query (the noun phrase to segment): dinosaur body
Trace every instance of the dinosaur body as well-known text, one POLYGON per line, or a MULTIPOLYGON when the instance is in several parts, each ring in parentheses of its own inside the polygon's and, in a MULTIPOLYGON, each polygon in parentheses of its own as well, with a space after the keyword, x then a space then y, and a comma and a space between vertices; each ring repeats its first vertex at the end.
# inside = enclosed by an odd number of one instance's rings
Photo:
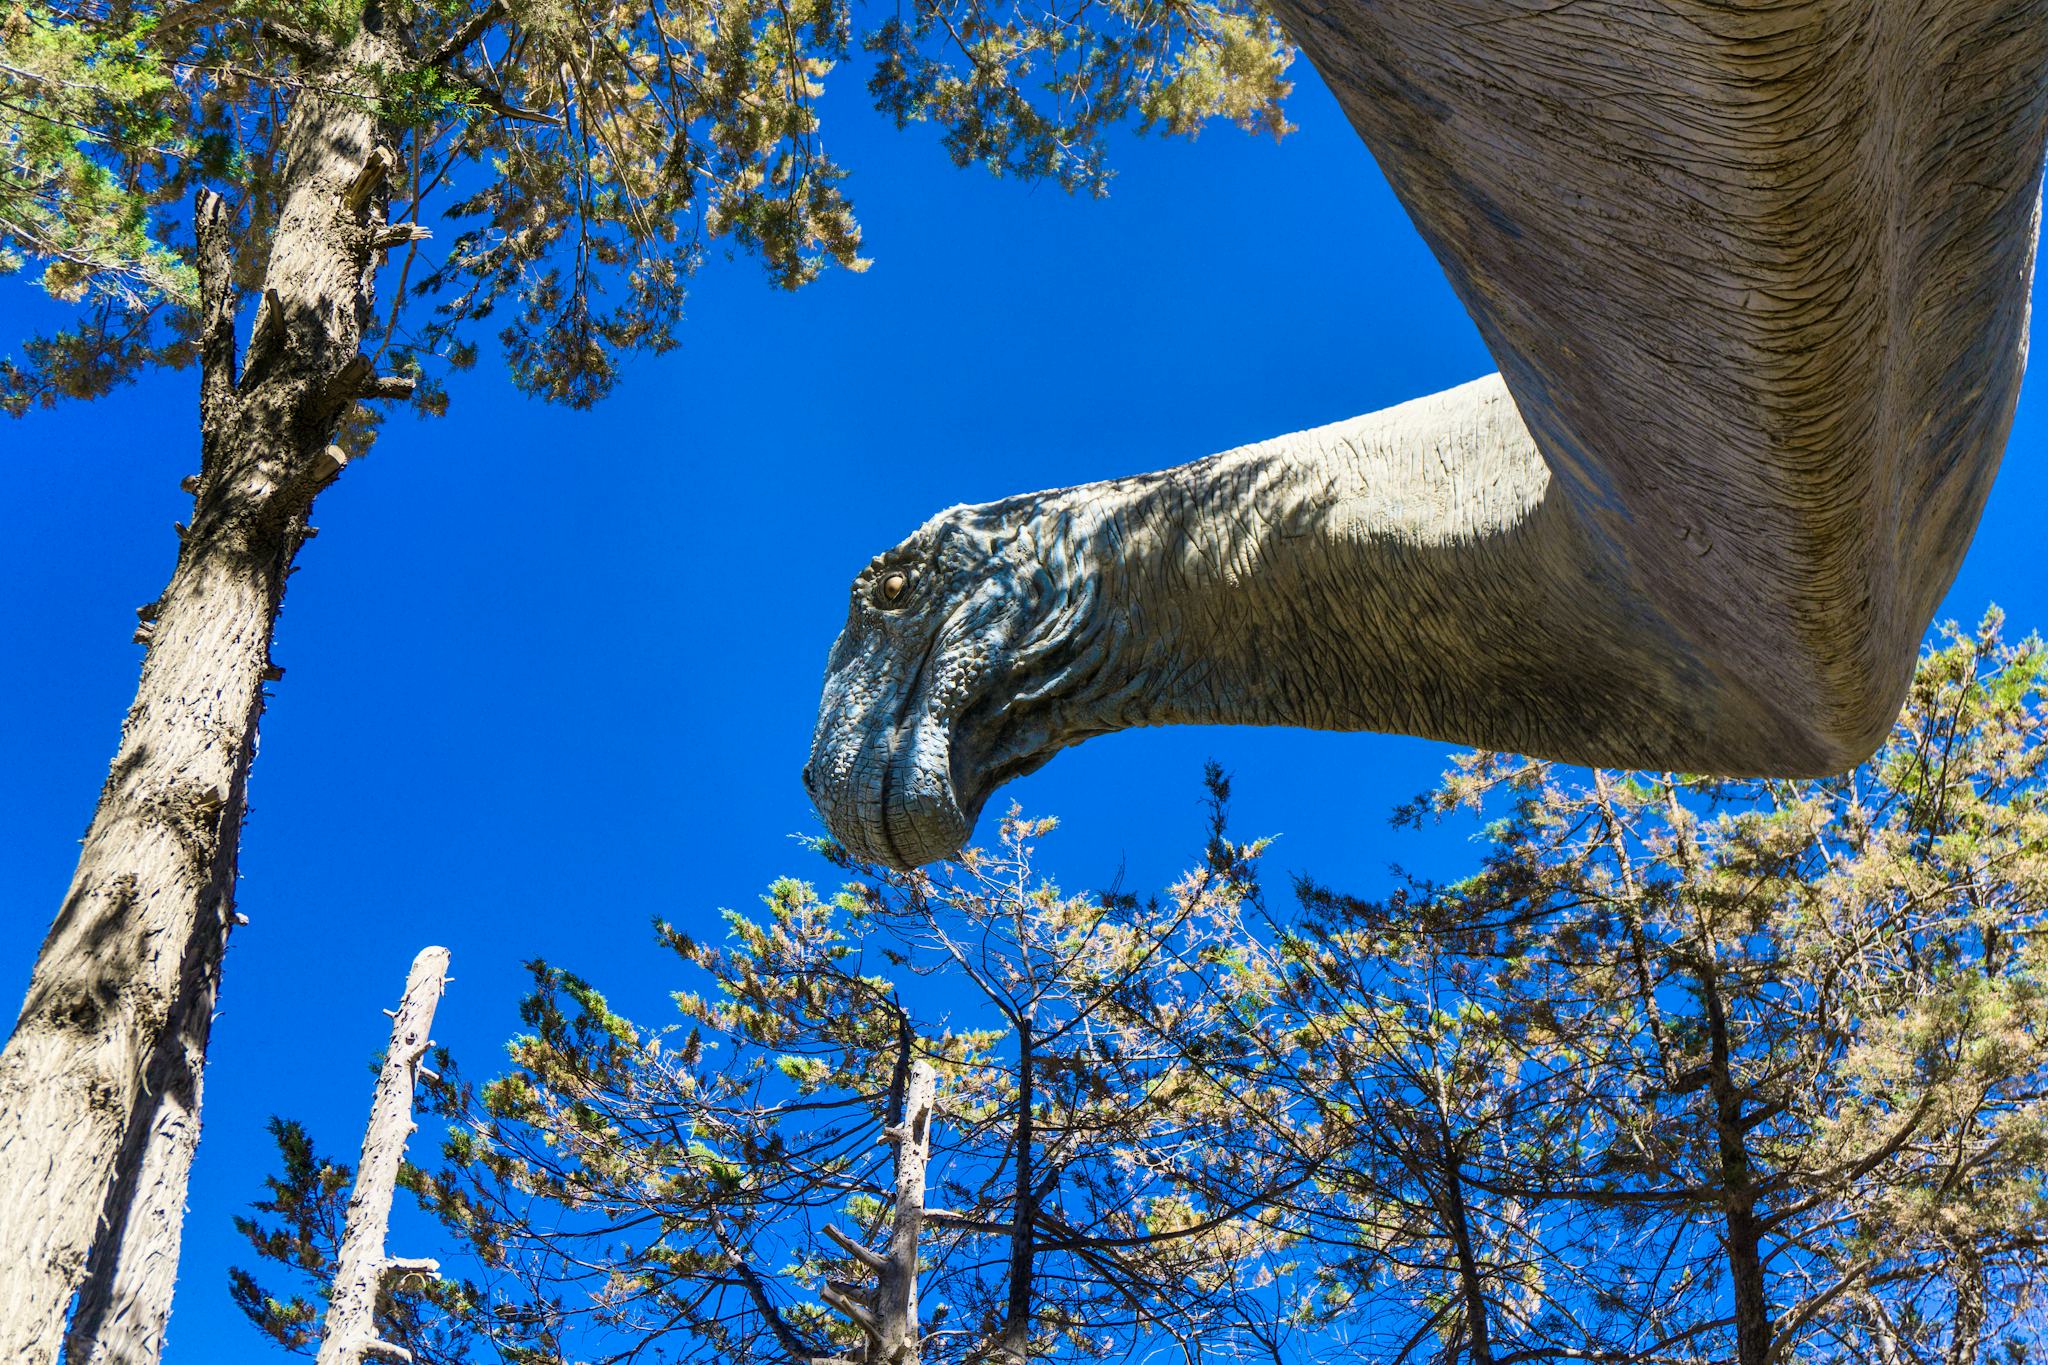
POLYGON ((2048 1, 1716 6, 1340 0, 1325 8, 1283 3, 1282 20, 1331 85, 1471 311, 1502 373, 1410 404, 1167 471, 944 512, 856 579, 850 622, 833 654, 806 780, 834 832, 860 854, 905 866, 956 852, 991 790, 1082 738, 1134 725, 1205 721, 1398 731, 1588 763, 1801 776, 1847 768, 1871 752, 1897 710, 1922 633, 1965 552, 2008 433, 2022 369, 2048 107, 2048 1))

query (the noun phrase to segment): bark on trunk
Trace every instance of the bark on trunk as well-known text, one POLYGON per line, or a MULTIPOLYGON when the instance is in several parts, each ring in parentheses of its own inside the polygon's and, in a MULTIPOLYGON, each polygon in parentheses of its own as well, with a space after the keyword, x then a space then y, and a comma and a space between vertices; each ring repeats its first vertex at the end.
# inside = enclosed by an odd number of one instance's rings
POLYGON ((431 1021, 444 988, 449 955, 442 947, 422 949, 413 962, 380 1073, 349 1204, 316 1365, 358 1365, 372 1354, 388 1359, 411 1360, 408 1352, 378 1338, 375 1313, 384 1281, 392 1273, 411 1270, 434 1272, 439 1267, 430 1260, 388 1258, 384 1243, 406 1143, 415 1128, 411 1108, 419 1063, 430 1044, 431 1021))
MULTIPOLYGON (((824 1229, 827 1236, 877 1278, 871 1293, 852 1283, 829 1281, 821 1297, 866 1332, 867 1344, 862 1359, 872 1365, 918 1365, 922 1333, 917 1293, 918 1259, 925 1212, 926 1184, 936 1086, 936 1073, 930 1062, 919 1060, 899 1068, 892 1122, 884 1128, 884 1139, 894 1146, 894 1210, 886 1252, 876 1252, 829 1223, 824 1229)), ((779 1321, 765 1299, 756 1301, 771 1322, 779 1321)), ((799 1362, 815 1359, 794 1350, 784 1341, 799 1362)))
POLYGON ((202 465, 193 519, 170 582, 143 631, 149 645, 138 690, 70 888, 40 953, 14 1033, 0 1057, 0 1361, 45 1365, 55 1359, 68 1307, 91 1269, 95 1286, 71 1345, 78 1359, 127 1359, 162 1336, 186 1168, 196 1133, 200 1071, 234 891, 237 846, 276 616, 314 495, 339 467, 326 451, 340 418, 359 397, 398 394, 403 386, 375 383, 359 350, 372 299, 384 160, 374 110, 376 81, 406 64, 382 30, 373 0, 359 34, 309 77, 282 136, 285 188, 245 365, 236 376, 230 261, 235 231, 217 198, 203 194, 196 215, 202 295, 202 465))
POLYGON ((1709 1033, 1709 1086, 1714 1105, 1714 1120, 1723 1208, 1725 1254, 1731 1280, 1739 1365, 1771 1365, 1772 1328, 1761 1242, 1764 1233, 1756 1209, 1756 1177, 1747 1152, 1742 1097, 1733 1076, 1728 1019, 1709 940, 1699 976, 1709 1033))
POLYGON ((65 1360, 71 1365, 154 1365, 161 1355, 175 1280, 189 1174, 198 1142, 202 1067, 215 999, 214 980, 200 982, 201 998, 179 1011, 185 1026, 167 1052, 169 1075, 151 1078, 150 1088, 159 1095, 149 1127, 141 1133, 143 1148, 139 1161, 123 1162, 123 1177, 109 1202, 117 1217, 96 1245, 66 1340, 65 1360))
POLYGON ((1725 1215, 1728 1262, 1731 1274, 1737 1334, 1737 1358, 1741 1365, 1770 1365, 1772 1330, 1760 1248, 1761 1232, 1748 1200, 1731 1188, 1727 1197, 1725 1215))
POLYGON ((880 1273, 877 1298, 877 1315, 880 1326, 873 1359, 885 1365, 918 1365, 921 1330, 918 1300, 918 1264, 936 1083, 935 1069, 922 1059, 911 1067, 901 1119, 890 1139, 896 1147, 895 1202, 886 1263, 880 1273))
POLYGON ((1902 1365, 1901 1348, 1897 1331, 1883 1303, 1874 1295, 1867 1292, 1859 1296, 1863 1319, 1866 1325, 1869 1338, 1877 1354, 1877 1365, 1902 1365))
POLYGON ((1011 1365, 1021 1365, 1031 1357, 1033 1251, 1036 1216, 1035 1170, 1032 1158, 1035 1135, 1034 1114, 1034 1041, 1029 1020, 1019 1024, 1019 1067, 1016 1132, 1016 1157, 1008 1290, 1005 1316, 997 1347, 997 1358, 1011 1365))

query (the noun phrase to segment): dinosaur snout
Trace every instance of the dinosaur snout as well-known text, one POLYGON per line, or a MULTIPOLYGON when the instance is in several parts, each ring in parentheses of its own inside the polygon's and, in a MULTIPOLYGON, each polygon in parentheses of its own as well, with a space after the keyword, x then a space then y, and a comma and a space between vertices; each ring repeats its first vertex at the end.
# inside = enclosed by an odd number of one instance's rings
POLYGON ((952 776, 950 739, 942 722, 928 721, 899 729, 885 718, 833 712, 829 704, 814 741, 814 753, 802 772, 806 788, 832 835, 856 858, 904 870, 957 855, 971 833, 972 819, 957 800, 952 776))

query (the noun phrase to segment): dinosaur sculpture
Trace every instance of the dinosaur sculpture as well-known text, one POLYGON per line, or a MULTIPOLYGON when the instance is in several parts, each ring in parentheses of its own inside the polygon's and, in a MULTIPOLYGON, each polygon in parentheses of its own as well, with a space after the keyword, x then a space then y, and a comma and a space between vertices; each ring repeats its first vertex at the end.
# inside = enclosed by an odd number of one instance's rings
POLYGON ((1684 0, 1278 0, 1281 21, 1333 89, 1477 323, 1501 374, 1385 411, 1146 475, 943 511, 855 578, 849 623, 832 652, 805 782, 832 830, 855 853, 903 868, 957 853, 991 791, 1080 740, 1130 726, 1202 721, 1395 731, 1591 764, 1793 776, 1840 771, 1870 754, 1897 712, 1923 632, 1965 553, 2007 437, 2023 367, 2048 109, 2048 0, 1840 0, 1729 4, 1684 0))

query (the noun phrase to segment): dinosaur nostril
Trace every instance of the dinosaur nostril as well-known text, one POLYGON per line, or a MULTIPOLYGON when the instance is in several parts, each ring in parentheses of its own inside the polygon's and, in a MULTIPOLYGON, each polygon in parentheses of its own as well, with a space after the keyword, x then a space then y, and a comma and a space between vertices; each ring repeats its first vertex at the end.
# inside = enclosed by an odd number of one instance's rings
POLYGON ((813 766, 806 762, 800 774, 802 782, 807 792, 815 795, 815 787, 813 771, 813 766))

